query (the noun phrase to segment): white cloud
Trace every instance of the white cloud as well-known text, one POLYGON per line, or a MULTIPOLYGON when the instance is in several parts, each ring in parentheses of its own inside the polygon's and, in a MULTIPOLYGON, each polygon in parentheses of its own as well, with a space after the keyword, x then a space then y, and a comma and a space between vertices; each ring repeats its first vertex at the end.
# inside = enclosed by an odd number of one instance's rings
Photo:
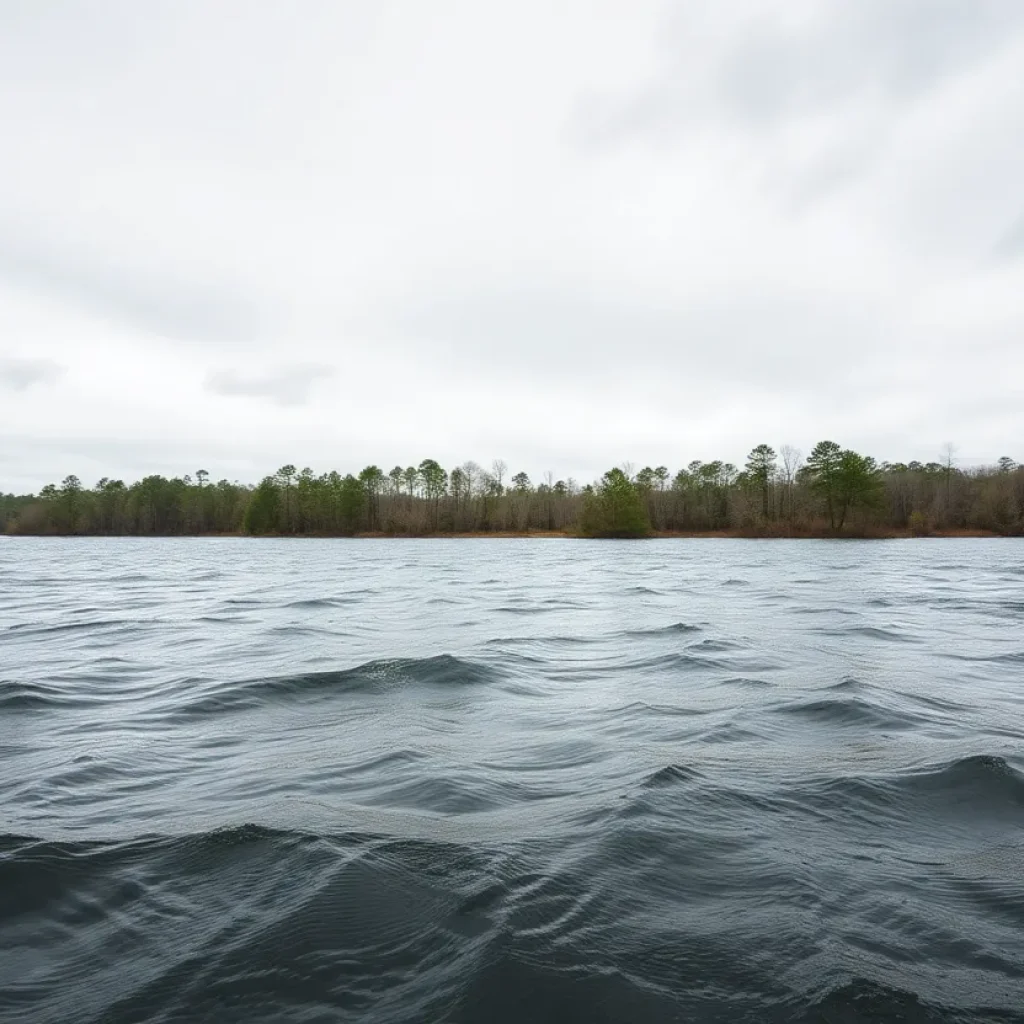
POLYGON ((682 465, 694 458, 740 459, 760 440, 806 448, 825 435, 885 458, 932 458, 951 437, 965 458, 996 459, 1024 435, 1020 231, 1024 141, 1010 128, 1024 117, 1024 9, 1014 0, 667 3, 473 4, 465 0, 363 4, 309 0, 301 16, 269 0, 171 3, 0 7, 0 114, 11 159, 0 162, 0 355, 2 372, 0 488, 33 487, 70 473, 122 476, 207 468, 216 477, 255 479, 286 461, 321 468, 502 457, 515 469, 587 477, 624 460, 682 465), (63 368, 19 384, 32 364, 63 368))

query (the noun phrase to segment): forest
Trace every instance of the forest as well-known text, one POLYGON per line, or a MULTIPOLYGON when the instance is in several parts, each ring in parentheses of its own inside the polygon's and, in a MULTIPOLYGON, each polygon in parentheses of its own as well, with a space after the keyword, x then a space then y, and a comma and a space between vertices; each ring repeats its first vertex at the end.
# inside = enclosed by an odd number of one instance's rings
POLYGON ((822 441, 804 458, 796 449, 757 444, 742 467, 723 461, 693 462, 673 473, 666 467, 617 467, 584 486, 571 479, 532 480, 524 471, 509 475, 506 463, 497 459, 488 470, 471 461, 447 470, 432 458, 387 472, 372 464, 354 475, 284 466, 255 485, 211 479, 205 470, 174 478, 152 475, 131 484, 105 477, 89 488, 73 474, 33 495, 0 494, 0 532, 13 535, 101 535, 408 536, 547 533, 589 537, 640 537, 677 534, 722 534, 756 537, 886 537, 968 533, 1024 536, 1024 468, 1006 456, 990 467, 958 468, 951 445, 941 462, 880 463, 831 441, 822 441))

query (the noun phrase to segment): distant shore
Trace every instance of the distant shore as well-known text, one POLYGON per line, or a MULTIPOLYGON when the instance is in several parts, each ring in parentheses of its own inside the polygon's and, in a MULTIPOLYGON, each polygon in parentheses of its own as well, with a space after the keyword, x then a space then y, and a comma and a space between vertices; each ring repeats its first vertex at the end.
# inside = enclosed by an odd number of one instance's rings
MULTIPOLYGON (((762 540, 833 540, 837 539, 870 540, 957 538, 993 538, 1003 536, 994 532, 974 529, 938 530, 925 534, 917 534, 907 530, 859 530, 853 529, 836 532, 828 530, 796 530, 789 532, 769 532, 738 528, 712 531, 652 531, 648 536, 634 539, 642 540, 659 539, 739 539, 762 540)), ((431 532, 418 534, 399 534, 379 532, 366 532, 339 538, 338 534, 316 534, 290 535, 313 537, 320 539, 507 539, 604 539, 585 537, 574 531, 538 531, 431 532)), ((277 534, 276 539, 286 539, 289 535, 277 534)), ((228 534, 224 536, 248 536, 244 534, 228 534)))
POLYGON ((151 474, 131 484, 105 477, 89 488, 74 474, 31 494, 0 494, 0 532, 16 535, 354 537, 540 538, 784 538, 795 539, 1024 536, 1024 467, 1006 456, 993 466, 958 470, 948 452, 945 463, 882 463, 824 440, 803 461, 792 448, 782 451, 782 461, 766 443, 753 448, 744 467, 722 462, 692 462, 673 474, 666 466, 613 468, 588 485, 547 475, 539 484, 522 471, 509 476, 505 462, 496 459, 490 471, 471 461, 447 470, 431 459, 386 473, 373 464, 356 474, 320 473, 287 464, 255 485, 212 479, 206 470, 173 479, 151 474))
MULTIPOLYGON (((220 538, 243 538, 248 540, 285 539, 393 540, 486 539, 577 540, 588 539, 577 532, 552 530, 510 531, 496 531, 402 533, 368 532, 346 534, 308 532, 299 534, 272 533, 253 535, 242 532, 211 532, 184 534, 76 534, 64 533, 9 535, 59 538, 76 537, 94 539, 172 537, 179 539, 220 538)), ((637 540, 670 539, 821 540, 963 539, 1004 537, 1008 535, 977 529, 938 529, 925 533, 907 530, 879 529, 832 531, 828 529, 797 529, 790 531, 760 531, 753 529, 736 529, 708 531, 653 531, 645 537, 631 538, 637 540)))
MULTIPOLYGON (((915 533, 909 530, 861 530, 853 529, 836 532, 829 530, 796 530, 784 532, 737 528, 711 531, 653 531, 646 537, 637 539, 754 539, 758 540, 797 539, 817 540, 846 539, 876 540, 946 538, 991 538, 1004 536, 995 532, 976 529, 937 530, 927 533, 915 533)), ((440 532, 411 535, 376 532, 355 534, 355 539, 501 539, 518 538, 541 539, 586 539, 576 531, 504 531, 440 532)), ((324 534, 321 539, 331 536, 324 534)))

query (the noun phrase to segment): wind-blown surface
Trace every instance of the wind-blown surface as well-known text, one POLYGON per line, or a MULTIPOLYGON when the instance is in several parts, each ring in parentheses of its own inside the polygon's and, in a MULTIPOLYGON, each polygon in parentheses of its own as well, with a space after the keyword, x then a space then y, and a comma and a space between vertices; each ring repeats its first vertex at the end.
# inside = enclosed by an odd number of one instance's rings
POLYGON ((0 540, 0 1015, 7 1022, 268 1021, 1012 1021, 1024 1019, 1024 544, 1016 541, 834 542, 654 541, 644 545, 549 541, 0 540))

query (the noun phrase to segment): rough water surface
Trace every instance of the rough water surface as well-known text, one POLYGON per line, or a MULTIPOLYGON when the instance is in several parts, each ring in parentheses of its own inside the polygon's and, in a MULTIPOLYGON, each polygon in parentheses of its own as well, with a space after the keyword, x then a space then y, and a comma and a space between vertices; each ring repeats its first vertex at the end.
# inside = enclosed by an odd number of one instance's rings
POLYGON ((6 1022, 277 1021, 333 1022, 1024 1021, 1024 542, 1011 540, 848 542, 461 540, 454 541, 0 540, 0 1019, 6 1022))

